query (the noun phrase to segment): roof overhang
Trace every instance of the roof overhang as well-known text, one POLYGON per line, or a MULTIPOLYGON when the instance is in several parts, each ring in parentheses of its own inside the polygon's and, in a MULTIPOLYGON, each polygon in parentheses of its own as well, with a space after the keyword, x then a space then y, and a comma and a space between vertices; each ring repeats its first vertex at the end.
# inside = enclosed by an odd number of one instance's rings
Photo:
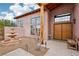
MULTIPOLYGON (((39 6, 41 6, 41 4, 44 5, 45 9, 49 9, 47 10, 51 11, 61 5, 61 3, 38 3, 39 6)), ((37 9, 32 11, 19 16, 14 17, 14 19, 17 19, 28 15, 36 13, 40 11, 40 9, 37 9)))
POLYGON ((36 9, 36 10, 23 14, 19 16, 14 17, 14 19, 17 19, 28 15, 36 13, 40 11, 40 9, 36 9))

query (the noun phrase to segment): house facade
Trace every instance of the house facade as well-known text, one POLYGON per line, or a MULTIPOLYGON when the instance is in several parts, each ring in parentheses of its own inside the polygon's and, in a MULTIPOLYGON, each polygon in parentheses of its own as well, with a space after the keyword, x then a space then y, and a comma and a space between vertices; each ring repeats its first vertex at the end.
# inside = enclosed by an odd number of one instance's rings
MULTIPOLYGON (((58 39, 62 40, 60 39, 64 40, 68 39, 72 39, 74 36, 79 37, 79 15, 78 17, 79 13, 79 4, 70 4, 66 3, 68 4, 64 3, 62 4, 58 4, 54 3, 56 4, 50 3, 47 5, 46 6, 46 7, 44 11, 45 11, 44 14, 44 33, 45 35, 44 36, 46 40, 50 38, 49 37, 50 35, 52 39, 58 39)), ((29 12, 25 14, 18 16, 15 17, 15 19, 16 19, 18 23, 17 22, 18 26, 19 26, 23 28, 25 30, 21 32, 25 33, 24 34, 24 36, 28 37, 26 36, 32 37, 36 37, 37 34, 35 33, 37 32, 39 36, 40 32, 40 23, 41 25, 40 18, 40 9, 36 9, 38 10, 35 10, 31 12, 29 12)))

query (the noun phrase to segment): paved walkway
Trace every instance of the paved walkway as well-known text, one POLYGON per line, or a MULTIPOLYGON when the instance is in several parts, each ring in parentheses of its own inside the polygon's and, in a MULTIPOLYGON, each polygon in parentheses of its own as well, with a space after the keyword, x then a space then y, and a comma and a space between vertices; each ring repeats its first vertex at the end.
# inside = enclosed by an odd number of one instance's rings
POLYGON ((6 54, 3 56, 33 56, 33 55, 26 51, 20 48, 17 49, 6 54))
POLYGON ((62 41, 56 40, 49 40, 48 43, 47 47, 49 47, 50 48, 46 54, 44 55, 47 56, 79 56, 79 51, 74 50, 70 49, 67 48, 67 43, 62 41))
MULTIPOLYGON (((47 56, 79 56, 79 51, 72 50, 67 48, 67 46, 66 42, 61 41, 57 40, 48 40, 47 48, 48 47, 49 48, 48 52, 44 55, 47 56)), ((20 48, 17 49, 4 55, 5 56, 33 56, 33 55, 24 50, 20 48)))

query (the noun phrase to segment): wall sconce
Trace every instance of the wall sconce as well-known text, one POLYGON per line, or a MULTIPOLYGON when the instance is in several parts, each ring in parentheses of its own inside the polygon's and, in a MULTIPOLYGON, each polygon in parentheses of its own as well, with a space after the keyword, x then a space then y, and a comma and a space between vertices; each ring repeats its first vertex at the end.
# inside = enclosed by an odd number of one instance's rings
POLYGON ((76 19, 73 19, 74 25, 76 23, 76 19))

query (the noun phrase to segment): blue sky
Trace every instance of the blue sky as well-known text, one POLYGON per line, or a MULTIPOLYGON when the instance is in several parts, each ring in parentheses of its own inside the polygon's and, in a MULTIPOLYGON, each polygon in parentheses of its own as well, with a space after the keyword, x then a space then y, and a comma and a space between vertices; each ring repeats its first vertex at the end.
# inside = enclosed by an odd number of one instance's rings
MULTIPOLYGON (((0 12, 5 12, 3 11, 10 12, 9 8, 11 4, 12 6, 12 3, 11 3, 0 3, 0 12)), ((0 13, 0 16, 4 15, 0 13)))
POLYGON ((40 7, 36 4, 32 4, 22 3, 0 3, 0 19, 4 18, 5 19, 9 18, 7 19, 13 19, 13 17, 18 16, 25 13, 32 11, 40 7))
POLYGON ((11 4, 12 6, 12 3, 0 3, 0 12, 3 11, 9 11, 9 8, 11 4))

